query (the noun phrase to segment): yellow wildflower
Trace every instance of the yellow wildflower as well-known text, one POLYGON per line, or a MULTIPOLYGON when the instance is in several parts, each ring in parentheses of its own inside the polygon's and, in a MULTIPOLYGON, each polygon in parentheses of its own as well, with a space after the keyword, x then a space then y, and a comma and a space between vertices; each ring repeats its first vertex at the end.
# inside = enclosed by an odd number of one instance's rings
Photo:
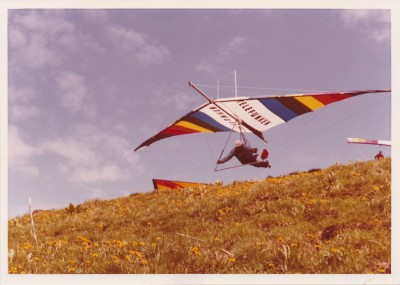
POLYGON ((234 263, 236 261, 235 257, 231 257, 227 260, 230 262, 234 263))
POLYGON ((201 252, 199 248, 195 246, 196 247, 193 247, 191 251, 192 251, 193 254, 197 255, 201 255, 201 252))
POLYGON ((113 254, 112 259, 114 263, 119 263, 120 261, 118 257, 114 255, 113 254))
POLYGON ((24 243, 23 249, 28 250, 32 248, 33 246, 32 245, 28 243, 24 243))

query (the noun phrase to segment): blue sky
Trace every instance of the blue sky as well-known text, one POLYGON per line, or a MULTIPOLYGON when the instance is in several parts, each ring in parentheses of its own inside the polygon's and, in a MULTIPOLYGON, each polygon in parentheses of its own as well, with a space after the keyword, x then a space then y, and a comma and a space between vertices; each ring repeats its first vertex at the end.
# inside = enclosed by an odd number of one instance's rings
MULTIPOLYGON (((218 180, 229 183, 235 180, 257 179, 316 168, 324 168, 336 163, 373 159, 379 147, 345 144, 345 137, 391 140, 391 93, 364 95, 329 106, 263 133, 269 142, 266 146, 255 136, 248 136, 252 145, 269 150, 272 169, 259 169, 248 166, 214 173, 214 167, 228 134, 204 134, 174 137, 160 141, 139 152, 133 152, 134 148, 181 116, 204 102, 203 98, 187 85, 190 80, 211 97, 217 97, 216 83, 233 86, 236 69, 240 96, 255 96, 310 92, 391 88, 391 26, 389 10, 271 9, 75 9, 71 10, 19 9, 8 11, 8 217, 27 213, 29 196, 35 209, 65 208, 70 202, 78 204, 91 199, 109 199, 137 192, 153 191, 152 178, 212 183, 218 180)), ((386 156, 391 156, 391 147, 381 147, 386 156)), ((234 96, 233 92, 220 91, 220 96, 234 96)), ((226 166, 237 164, 234 160, 226 166)))

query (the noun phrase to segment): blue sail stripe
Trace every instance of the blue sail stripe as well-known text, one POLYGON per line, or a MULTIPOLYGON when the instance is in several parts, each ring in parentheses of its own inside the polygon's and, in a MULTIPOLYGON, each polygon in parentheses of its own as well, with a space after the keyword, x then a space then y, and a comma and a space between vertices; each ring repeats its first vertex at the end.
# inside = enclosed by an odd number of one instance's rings
POLYGON ((232 130, 223 125, 219 123, 212 118, 206 114, 200 111, 197 111, 190 116, 193 117, 194 117, 202 121, 203 121, 209 125, 220 130, 221 131, 230 131, 232 130))
POLYGON ((272 98, 267 98, 269 99, 260 99, 259 101, 267 108, 272 112, 281 118, 286 122, 294 118, 298 115, 290 109, 281 103, 276 99, 272 98))

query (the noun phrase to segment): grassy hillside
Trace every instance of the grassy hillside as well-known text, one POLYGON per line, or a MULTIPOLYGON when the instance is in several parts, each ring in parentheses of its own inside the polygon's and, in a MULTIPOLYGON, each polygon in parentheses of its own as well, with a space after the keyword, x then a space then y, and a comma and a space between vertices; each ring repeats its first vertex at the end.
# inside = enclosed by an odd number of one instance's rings
POLYGON ((92 200, 76 206, 72 204, 63 210, 36 211, 34 215, 38 247, 33 238, 29 215, 9 220, 9 273, 266 273, 390 273, 391 252, 391 159, 385 159, 380 161, 357 162, 346 165, 336 165, 323 170, 315 170, 257 181, 236 182, 229 185, 213 185, 199 188, 137 194, 108 201, 92 200))

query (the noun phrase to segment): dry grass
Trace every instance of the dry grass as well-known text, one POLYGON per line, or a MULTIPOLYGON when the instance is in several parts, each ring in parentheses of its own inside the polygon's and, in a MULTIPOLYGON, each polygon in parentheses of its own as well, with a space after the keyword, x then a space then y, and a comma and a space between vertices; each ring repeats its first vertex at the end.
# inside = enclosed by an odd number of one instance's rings
POLYGON ((379 161, 357 162, 346 165, 336 165, 323 170, 315 170, 257 181, 236 182, 229 185, 204 186, 194 189, 136 194, 108 201, 92 200, 77 206, 71 205, 63 210, 39 211, 34 214, 35 224, 39 243, 37 248, 34 242, 28 215, 9 220, 9 273, 223 273, 390 273, 391 199, 391 159, 379 161))

